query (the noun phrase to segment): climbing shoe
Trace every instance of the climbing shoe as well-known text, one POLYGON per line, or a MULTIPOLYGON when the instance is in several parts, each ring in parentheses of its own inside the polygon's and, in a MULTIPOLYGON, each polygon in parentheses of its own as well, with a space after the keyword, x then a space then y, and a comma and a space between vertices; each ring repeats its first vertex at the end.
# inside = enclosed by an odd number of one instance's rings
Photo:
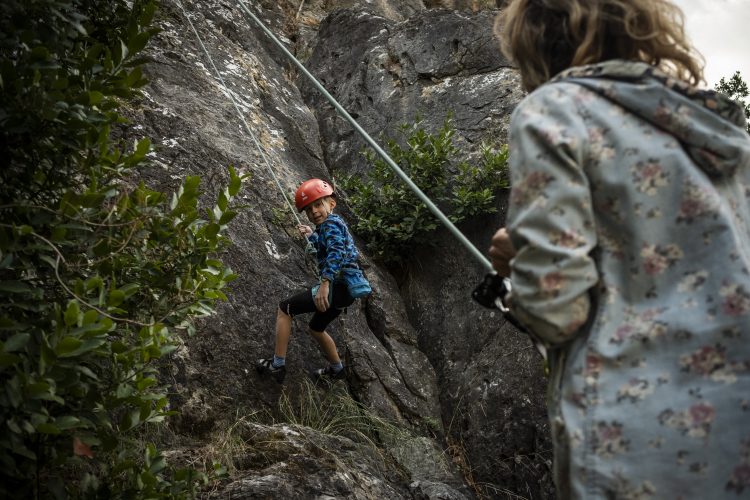
POLYGON ((329 365, 329 366, 315 370, 311 374, 312 378, 317 381, 318 380, 324 380, 331 381, 345 379, 346 377, 345 367, 337 372, 329 365))
POLYGON ((283 383, 286 373, 286 366, 274 367, 273 364, 273 358, 266 358, 264 359, 259 359, 256 364, 256 369, 259 374, 264 375, 269 375, 275 379, 279 384, 283 383))

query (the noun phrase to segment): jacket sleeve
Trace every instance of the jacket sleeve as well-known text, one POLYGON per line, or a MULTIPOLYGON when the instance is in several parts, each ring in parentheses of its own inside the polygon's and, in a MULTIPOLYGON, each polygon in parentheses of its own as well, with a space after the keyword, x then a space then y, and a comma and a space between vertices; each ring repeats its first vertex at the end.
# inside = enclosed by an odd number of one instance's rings
POLYGON ((599 281, 596 266, 590 254, 597 242, 588 180, 582 168, 586 157, 585 147, 588 134, 572 97, 571 85, 546 85, 530 95, 513 114, 510 141, 512 149, 510 165, 512 186, 507 222, 508 230, 518 255, 511 261, 511 280, 514 288, 508 301, 511 311, 545 345, 554 345, 569 341, 587 321, 591 305, 589 290, 599 281))
POLYGON ((326 221, 321 225, 320 237, 326 248, 326 256, 320 271, 321 279, 326 279, 332 282, 343 266, 346 255, 346 230, 342 225, 333 221, 326 221))

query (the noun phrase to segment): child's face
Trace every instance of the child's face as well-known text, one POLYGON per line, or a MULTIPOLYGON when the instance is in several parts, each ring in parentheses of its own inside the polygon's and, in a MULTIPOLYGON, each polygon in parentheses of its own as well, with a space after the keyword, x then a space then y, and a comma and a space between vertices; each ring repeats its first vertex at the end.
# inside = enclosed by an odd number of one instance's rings
POLYGON ((335 199, 331 197, 324 197, 313 202, 305 208, 305 213, 310 221, 317 226, 323 223, 332 212, 336 205, 335 199))

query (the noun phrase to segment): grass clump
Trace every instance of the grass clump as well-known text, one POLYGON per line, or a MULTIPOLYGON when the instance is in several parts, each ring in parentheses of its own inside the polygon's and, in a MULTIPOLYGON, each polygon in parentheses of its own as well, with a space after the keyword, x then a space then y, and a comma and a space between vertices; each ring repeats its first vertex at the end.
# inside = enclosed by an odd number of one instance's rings
POLYGON ((299 392, 294 400, 287 392, 283 393, 279 401, 279 409, 282 422, 295 426, 310 428, 327 435, 346 437, 354 441, 375 446, 386 437, 390 438, 407 436, 408 432, 391 421, 377 415, 370 409, 353 399, 347 391, 326 390, 322 391, 314 384, 306 380, 299 386, 299 392))

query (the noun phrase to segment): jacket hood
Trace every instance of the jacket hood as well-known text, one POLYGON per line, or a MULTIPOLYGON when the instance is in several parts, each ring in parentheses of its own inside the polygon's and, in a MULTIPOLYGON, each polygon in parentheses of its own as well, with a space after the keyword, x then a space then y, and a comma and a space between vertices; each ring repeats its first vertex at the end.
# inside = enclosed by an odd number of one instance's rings
POLYGON ((550 82, 568 82, 580 84, 616 103, 678 139, 696 164, 711 177, 730 176, 743 164, 750 162, 750 138, 746 132, 744 112, 739 105, 724 95, 711 90, 702 90, 667 75, 656 68, 645 63, 620 60, 612 60, 601 63, 570 68, 557 75, 550 82))

